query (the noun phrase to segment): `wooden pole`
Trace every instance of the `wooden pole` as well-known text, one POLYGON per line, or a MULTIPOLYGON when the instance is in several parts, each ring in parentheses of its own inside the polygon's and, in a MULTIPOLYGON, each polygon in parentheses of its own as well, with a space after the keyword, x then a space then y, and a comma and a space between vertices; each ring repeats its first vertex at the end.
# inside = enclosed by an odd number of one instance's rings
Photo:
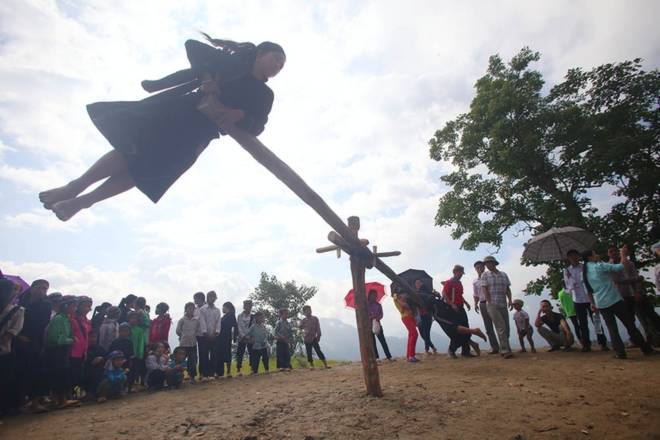
POLYGON ((368 307, 365 289, 365 266, 359 258, 351 256, 350 262, 354 293, 354 299, 360 351, 363 369, 363 373, 367 394, 374 397, 382 397, 383 393, 381 388, 378 369, 373 344, 371 321, 368 312, 368 307))

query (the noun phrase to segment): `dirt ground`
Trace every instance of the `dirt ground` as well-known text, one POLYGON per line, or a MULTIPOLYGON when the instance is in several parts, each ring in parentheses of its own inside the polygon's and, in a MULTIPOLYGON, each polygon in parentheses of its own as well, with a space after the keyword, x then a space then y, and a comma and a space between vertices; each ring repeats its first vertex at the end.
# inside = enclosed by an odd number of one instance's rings
POLYGON ((177 391, 145 392, 102 404, 90 404, 77 408, 36 415, 23 415, 4 420, 0 426, 0 438, 4 440, 77 439, 182 439, 186 438, 255 440, 260 439, 517 439, 660 439, 660 356, 645 358, 636 350, 629 352, 630 360, 614 360, 611 353, 557 353, 521 354, 510 360, 486 355, 479 358, 450 360, 445 354, 424 359, 418 364, 409 364, 402 360, 384 364, 380 370, 385 397, 379 399, 364 397, 361 366, 356 363, 336 366, 329 370, 306 370, 221 380, 186 387, 177 391))

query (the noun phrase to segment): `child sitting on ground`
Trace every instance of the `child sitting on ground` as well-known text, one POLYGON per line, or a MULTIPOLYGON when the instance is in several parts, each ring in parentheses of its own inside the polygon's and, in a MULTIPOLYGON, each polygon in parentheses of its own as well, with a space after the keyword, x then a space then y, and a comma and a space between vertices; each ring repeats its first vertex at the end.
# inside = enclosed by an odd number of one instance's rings
POLYGON ((118 338, 111 342, 108 352, 120 351, 124 357, 122 368, 128 372, 127 377, 127 383, 128 391, 131 392, 132 390, 135 378, 133 365, 134 357, 132 341, 130 340, 131 328, 129 323, 125 322, 119 325, 118 338))
POLYGON ((173 354, 166 371, 166 381, 169 388, 179 388, 182 382, 183 382, 184 372, 187 368, 186 351, 183 347, 175 347, 173 354))
POLYGON ((154 344, 152 350, 146 358, 146 371, 145 382, 150 390, 155 390, 162 389, 164 386, 166 378, 166 373, 168 369, 168 358, 165 352, 165 347, 163 343, 157 342, 159 343, 154 344))
POLYGON ((314 369, 314 366, 312 354, 312 348, 315 350, 318 357, 324 365, 326 369, 330 368, 327 363, 324 355, 320 348, 319 343, 321 336, 321 330, 319 321, 317 317, 312 315, 312 308, 307 304, 302 310, 305 317, 300 322, 299 327, 303 332, 303 337, 308 361, 311 369, 314 369))
POLYGON ((110 353, 105 364, 104 376, 98 387, 97 396, 97 402, 100 403, 104 402, 109 398, 115 398, 120 396, 127 382, 127 378, 126 374, 128 370, 124 368, 126 360, 124 355, 121 351, 117 350, 110 353))
POLYGON ((516 325, 521 348, 520 352, 522 353, 526 352, 524 341, 524 337, 526 336, 531 348, 531 353, 536 353, 536 352, 532 336, 533 336, 533 330, 529 322, 529 315, 522 309, 524 302, 520 299, 513 300, 513 306, 516 311, 513 315, 513 318, 516 325))
POLYGON ((262 361, 265 373, 269 371, 268 336, 268 330, 265 325, 265 315, 261 312, 257 312, 254 316, 255 323, 250 327, 245 337, 252 345, 252 350, 250 353, 250 364, 253 375, 257 374, 260 360, 262 361))

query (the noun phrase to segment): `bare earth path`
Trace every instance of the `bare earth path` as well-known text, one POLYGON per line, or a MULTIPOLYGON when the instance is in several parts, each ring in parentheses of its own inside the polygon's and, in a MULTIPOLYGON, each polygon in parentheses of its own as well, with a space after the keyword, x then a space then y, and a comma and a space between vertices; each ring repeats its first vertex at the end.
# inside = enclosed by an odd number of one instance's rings
POLYGON ((41 415, 26 415, 4 420, 0 428, 0 440, 79 439, 125 439, 135 440, 178 439, 371 439, 660 439, 660 356, 645 358, 637 351, 630 351, 628 361, 615 361, 610 353, 546 353, 517 355, 512 361, 490 356, 473 359, 449 360, 445 355, 428 358, 413 366, 401 360, 382 366, 380 375, 386 396, 381 399, 365 398, 359 364, 340 365, 330 370, 302 371, 222 380, 158 393, 142 393, 100 405, 95 404, 41 415))

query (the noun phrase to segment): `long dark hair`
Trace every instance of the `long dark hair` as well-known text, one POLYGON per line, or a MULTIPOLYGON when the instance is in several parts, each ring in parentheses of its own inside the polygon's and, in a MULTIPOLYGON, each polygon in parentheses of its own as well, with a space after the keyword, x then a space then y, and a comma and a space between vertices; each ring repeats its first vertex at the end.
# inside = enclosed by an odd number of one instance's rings
POLYGON ((257 45, 250 42, 241 42, 241 43, 229 40, 213 38, 204 32, 200 31, 201 35, 210 43, 215 47, 231 53, 250 54, 256 58, 257 53, 279 52, 286 56, 286 55, 283 49, 279 44, 268 41, 265 41, 257 45))
POLYGON ((230 302, 226 302, 223 304, 223 308, 226 307, 230 310, 229 311, 228 313, 232 315, 235 315, 235 309, 234 305, 230 302))
POLYGON ((590 261, 589 258, 593 255, 594 251, 592 250, 583 251, 580 255, 583 262, 582 274, 583 276, 583 281, 587 289, 588 293, 593 294, 593 289, 590 284, 587 277, 587 265, 590 261))

